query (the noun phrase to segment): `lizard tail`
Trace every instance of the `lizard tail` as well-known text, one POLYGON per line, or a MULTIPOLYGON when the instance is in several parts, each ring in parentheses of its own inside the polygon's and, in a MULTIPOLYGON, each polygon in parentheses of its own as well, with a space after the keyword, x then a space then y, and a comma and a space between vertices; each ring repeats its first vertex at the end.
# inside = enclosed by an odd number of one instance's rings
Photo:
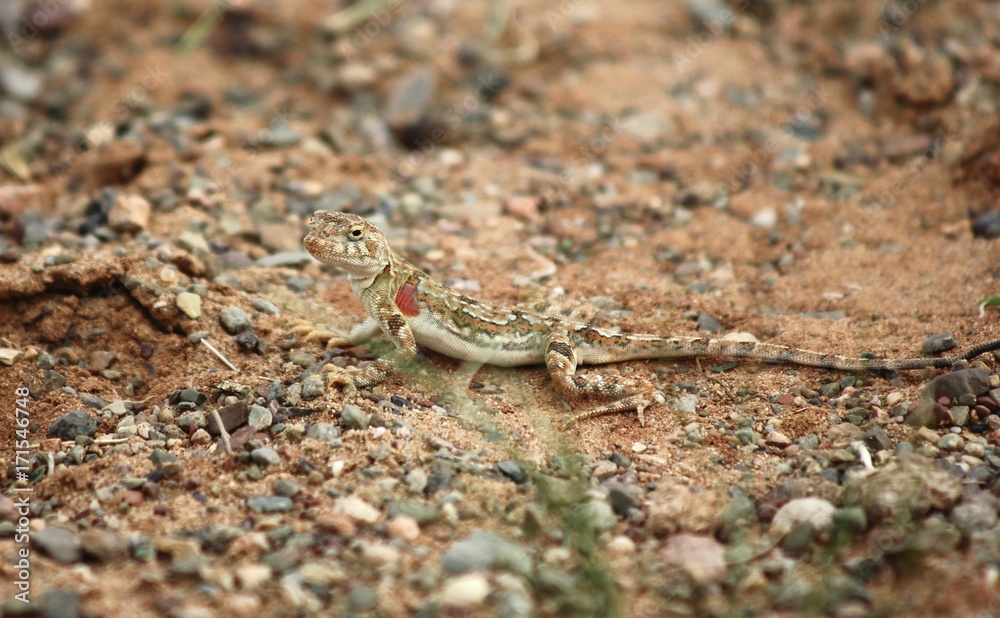
MULTIPOLYGON (((959 361, 970 360, 990 351, 1000 350, 1000 339, 994 340, 977 345, 961 355, 938 357, 884 359, 846 356, 818 352, 777 344, 690 337, 661 337, 649 335, 620 335, 605 339, 621 338, 617 342, 606 341, 604 346, 618 347, 618 360, 633 359, 659 359, 701 357, 707 356, 757 359, 764 362, 818 367, 842 371, 867 371, 882 372, 931 368, 949 368, 959 361)), ((609 362, 594 355, 583 362, 609 362)))
POLYGON ((692 339, 680 345, 694 354, 755 358, 766 362, 783 363, 817 367, 845 371, 893 371, 932 368, 949 368, 959 361, 970 360, 988 352, 1000 349, 1000 339, 982 343, 958 356, 886 359, 843 356, 800 349, 782 345, 756 342, 741 342, 711 339, 692 339))

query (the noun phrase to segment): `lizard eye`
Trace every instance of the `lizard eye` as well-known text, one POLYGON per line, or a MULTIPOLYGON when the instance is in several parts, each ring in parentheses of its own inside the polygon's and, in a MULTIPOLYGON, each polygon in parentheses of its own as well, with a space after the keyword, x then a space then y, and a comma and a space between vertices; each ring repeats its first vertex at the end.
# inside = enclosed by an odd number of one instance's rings
POLYGON ((355 228, 350 231, 348 235, 348 239, 352 241, 357 241, 362 239, 363 235, 363 231, 359 228, 355 228))

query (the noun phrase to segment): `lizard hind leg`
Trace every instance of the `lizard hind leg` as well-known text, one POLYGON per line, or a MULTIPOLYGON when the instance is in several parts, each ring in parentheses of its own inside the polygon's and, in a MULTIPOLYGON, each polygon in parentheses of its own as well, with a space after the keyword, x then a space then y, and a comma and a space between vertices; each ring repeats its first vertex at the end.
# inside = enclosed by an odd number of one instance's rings
POLYGON ((572 341, 566 332, 556 332, 549 337, 546 348, 545 359, 546 365, 552 379, 564 394, 571 397, 583 395, 594 395, 615 398, 613 402, 595 407, 575 415, 563 423, 564 429, 579 421, 600 416, 635 410, 641 426, 645 426, 644 409, 654 403, 664 403, 665 399, 663 394, 646 381, 626 376, 585 375, 576 375, 578 362, 572 341))

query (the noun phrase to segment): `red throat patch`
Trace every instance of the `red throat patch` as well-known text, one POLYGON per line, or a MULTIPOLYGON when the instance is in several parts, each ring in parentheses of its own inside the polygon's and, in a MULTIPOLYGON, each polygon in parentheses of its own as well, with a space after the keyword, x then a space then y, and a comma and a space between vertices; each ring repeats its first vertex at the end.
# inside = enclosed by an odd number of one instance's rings
POLYGON ((414 285, 405 282, 398 290, 395 299, 395 303, 402 313, 406 316, 411 317, 417 317, 420 313, 420 308, 417 301, 417 291, 414 285))

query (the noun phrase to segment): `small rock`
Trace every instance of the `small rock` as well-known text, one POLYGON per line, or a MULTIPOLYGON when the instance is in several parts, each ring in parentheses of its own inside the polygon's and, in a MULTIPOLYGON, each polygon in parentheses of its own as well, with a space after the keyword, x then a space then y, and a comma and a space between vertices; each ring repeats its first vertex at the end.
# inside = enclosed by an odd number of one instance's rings
POLYGON ((981 495, 974 494, 953 509, 949 516, 949 520, 960 530, 967 535, 972 532, 977 531, 988 530, 996 526, 998 521, 997 506, 994 498, 981 495))
POLYGON ((404 514, 400 514, 392 518, 386 525, 386 530, 390 538, 399 538, 411 542, 417 539, 420 534, 420 527, 418 523, 414 518, 404 514))
POLYGON ((714 333, 718 333, 723 330, 722 326, 716 318, 705 312, 699 312, 697 319, 697 330, 714 333))
POLYGON ((274 481, 273 490, 276 495, 292 498, 299 493, 300 489, 299 485, 294 480, 288 479, 281 479, 274 481))
POLYGON ((532 569, 532 560, 527 551, 518 544, 493 534, 475 529, 467 538, 454 544, 447 550, 442 558, 442 567, 445 572, 452 574, 465 573, 492 568, 506 568, 520 574, 528 574, 532 569))
POLYGON ((965 442, 961 436, 956 434, 948 433, 940 438, 937 443, 939 449, 951 451, 959 451, 963 449, 965 442))
POLYGON ((504 208, 506 213, 527 221, 533 220, 538 217, 539 207, 539 201, 537 197, 531 196, 513 196, 506 201, 504 208))
POLYGON ((798 498, 790 501, 780 508, 775 515, 771 524, 771 530, 778 537, 784 537, 797 525, 801 523, 808 523, 817 532, 822 533, 830 530, 833 524, 836 507, 828 501, 820 498, 798 498))
POLYGON ((928 355, 932 355, 958 348, 958 343, 952 333, 940 333, 931 336, 924 340, 922 344, 923 352, 928 355))
POLYGON ((357 497, 344 497, 336 500, 333 507, 333 513, 336 515, 343 515, 348 517, 355 521, 370 525, 374 524, 379 518, 380 514, 379 510, 367 502, 357 497))
POLYGON ((220 321, 224 329, 229 333, 234 335, 249 330, 253 328, 253 322, 251 316, 242 309, 236 306, 231 305, 224 308, 220 313, 220 321))
POLYGON ((0 364, 7 366, 12 366, 16 359, 20 357, 22 353, 18 350, 13 348, 0 348, 0 364))
POLYGON ((264 496, 260 497, 250 498, 247 502, 249 508, 254 511, 263 513, 276 512, 286 512, 294 509, 294 503, 290 498, 283 496, 264 496))
POLYGON ((279 455, 272 447, 261 447, 250 452, 251 461, 263 465, 278 465, 282 461, 279 455))
POLYGON ((251 427, 257 430, 263 430, 268 428, 272 425, 273 417, 271 411, 267 408, 255 404, 250 406, 247 424, 251 427))
POLYGON ((367 415, 359 408, 351 404, 345 404, 342 409, 341 416, 342 423, 345 428, 362 430, 367 429, 369 422, 367 415))
POLYGON ((791 445, 791 441, 788 437, 781 433, 776 431, 771 431, 765 438, 765 445, 782 449, 791 445))
POLYGON ((972 225, 972 229, 974 236, 988 239, 1000 238, 1000 210, 990 210, 976 218, 972 225))
POLYGON ((444 585, 441 592, 441 601, 446 607, 461 608, 467 608, 482 605, 491 592, 491 587, 485 575, 478 573, 471 573, 449 579, 444 585))
POLYGON ((98 425, 96 421, 87 413, 82 411, 74 410, 60 417, 53 422, 49 429, 48 435, 68 441, 76 439, 77 436, 83 436, 92 437, 96 432, 98 425))
MULTIPOLYGON (((43 592, 41 602, 41 612, 42 618, 78 618, 81 614, 81 601, 79 593, 73 590, 65 588, 51 588, 43 592)), ((4 616, 9 615, 5 611, 4 616)))
POLYGON ((267 583, 272 578, 273 572, 268 565, 260 563, 253 563, 239 566, 235 572, 236 580, 242 589, 255 590, 267 583))
POLYGON ((151 213, 151 205, 146 199, 139 195, 119 194, 116 198, 108 215, 108 224, 117 231, 134 233, 145 229, 148 225, 151 213))
MULTIPOLYGON (((301 394, 303 399, 310 400, 322 396, 325 391, 325 385, 322 379, 319 375, 313 375, 306 378, 302 384, 301 394)), ((366 420, 366 427, 367 425, 367 417, 366 420)))
POLYGON ((70 563, 79 561, 82 556, 81 542, 75 531, 58 525, 51 525, 31 535, 31 542, 43 553, 59 562, 70 563))
POLYGON ((936 401, 946 396, 952 401, 956 401, 964 395, 969 394, 977 396, 984 394, 989 390, 989 371, 979 368, 968 368, 948 373, 934 379, 926 386, 926 391, 932 395, 930 398, 936 401))
MULTIPOLYGON (((218 409, 218 414, 223 426, 227 432, 231 433, 248 422, 249 410, 246 401, 242 400, 218 409)), ((213 436, 217 436, 221 433, 213 415, 206 417, 206 428, 209 434, 213 436)))
POLYGON ((724 546, 713 537, 696 535, 685 533, 681 533, 670 537, 664 545, 660 553, 661 560, 669 566, 674 567, 687 572, 695 583, 703 586, 721 582, 726 575, 727 565, 724 546))
POLYGON ((173 302, 182 313, 193 320, 196 320, 201 317, 201 297, 193 292, 181 292, 173 302))
POLYGON ((383 543, 370 543, 363 546, 361 552, 361 562, 375 567, 379 567, 390 564, 397 564, 400 559, 401 553, 396 547, 383 543))
POLYGON ((307 438, 323 441, 336 445, 340 444, 339 432, 338 427, 330 423, 316 423, 310 426, 306 434, 307 438))
POLYGON ((527 475, 516 461, 510 460, 506 460, 497 464, 497 468, 506 476, 517 483, 523 483, 528 479, 527 475))
POLYGON ((279 307, 266 299, 259 298, 252 301, 252 307, 258 311, 267 315, 279 315, 280 311, 279 307))
POLYGON ((90 528, 80 534, 81 549, 85 555, 101 563, 109 563, 127 558, 129 550, 129 542, 127 538, 115 531, 98 528, 90 528))

